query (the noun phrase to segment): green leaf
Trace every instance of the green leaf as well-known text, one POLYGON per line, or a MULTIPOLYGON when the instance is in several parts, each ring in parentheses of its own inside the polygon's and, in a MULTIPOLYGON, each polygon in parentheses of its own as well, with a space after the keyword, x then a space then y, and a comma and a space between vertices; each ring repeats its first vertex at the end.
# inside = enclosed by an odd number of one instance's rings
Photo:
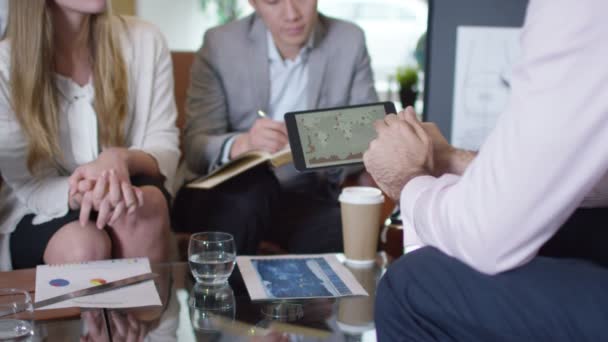
POLYGON ((399 84, 401 88, 411 88, 417 85, 418 81, 418 68, 411 66, 409 67, 401 67, 397 68, 396 79, 399 84))

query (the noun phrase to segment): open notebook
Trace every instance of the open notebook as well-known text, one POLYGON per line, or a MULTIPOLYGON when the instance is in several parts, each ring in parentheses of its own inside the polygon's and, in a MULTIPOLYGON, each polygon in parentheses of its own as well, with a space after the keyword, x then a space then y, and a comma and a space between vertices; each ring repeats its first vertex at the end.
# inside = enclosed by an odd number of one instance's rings
POLYGON ((275 153, 270 153, 263 151, 251 151, 243 154, 227 163, 210 173, 194 180, 187 184, 189 188, 210 189, 256 166, 266 162, 275 168, 292 162, 292 157, 291 150, 288 145, 287 147, 275 153))

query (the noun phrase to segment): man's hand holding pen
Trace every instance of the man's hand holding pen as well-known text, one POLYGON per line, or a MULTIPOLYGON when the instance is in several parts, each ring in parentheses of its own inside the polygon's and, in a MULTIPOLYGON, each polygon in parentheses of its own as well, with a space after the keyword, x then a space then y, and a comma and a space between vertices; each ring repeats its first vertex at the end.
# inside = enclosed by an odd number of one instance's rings
POLYGON ((288 143, 287 129, 284 122, 281 122, 270 119, 262 110, 257 111, 258 118, 250 130, 237 136, 232 146, 230 153, 230 159, 234 158, 244 153, 254 150, 261 150, 274 153, 285 147, 288 143))

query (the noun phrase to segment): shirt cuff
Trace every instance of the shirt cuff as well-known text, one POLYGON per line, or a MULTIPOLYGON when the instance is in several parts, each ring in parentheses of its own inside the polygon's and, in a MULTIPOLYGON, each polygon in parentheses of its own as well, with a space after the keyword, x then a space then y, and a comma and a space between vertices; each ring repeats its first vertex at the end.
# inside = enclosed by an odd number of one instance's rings
POLYGON ((421 240, 417 233, 415 223, 415 209, 416 203, 422 193, 429 189, 436 180, 435 177, 426 175, 417 177, 408 182, 401 193, 400 202, 403 224, 403 238, 404 252, 408 253, 425 245, 421 240))
POLYGON ((227 163, 231 160, 230 157, 230 152, 233 144, 236 138, 236 136, 231 136, 226 142, 223 146, 220 157, 218 167, 227 163))

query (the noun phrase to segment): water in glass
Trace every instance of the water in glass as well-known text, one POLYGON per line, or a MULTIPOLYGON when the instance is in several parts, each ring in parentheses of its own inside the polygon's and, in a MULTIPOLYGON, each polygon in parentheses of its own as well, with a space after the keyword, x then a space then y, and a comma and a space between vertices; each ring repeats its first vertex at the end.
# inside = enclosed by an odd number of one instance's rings
POLYGON ((212 232, 205 232, 192 235, 190 240, 189 249, 189 264, 191 272, 197 282, 207 285, 222 285, 226 283, 234 268, 236 253, 234 241, 231 235, 226 233, 212 232))
POLYGON ((189 264, 192 272, 197 281, 204 284, 215 285, 224 284, 233 271, 236 257, 235 254, 220 252, 204 252, 190 255, 189 264))

